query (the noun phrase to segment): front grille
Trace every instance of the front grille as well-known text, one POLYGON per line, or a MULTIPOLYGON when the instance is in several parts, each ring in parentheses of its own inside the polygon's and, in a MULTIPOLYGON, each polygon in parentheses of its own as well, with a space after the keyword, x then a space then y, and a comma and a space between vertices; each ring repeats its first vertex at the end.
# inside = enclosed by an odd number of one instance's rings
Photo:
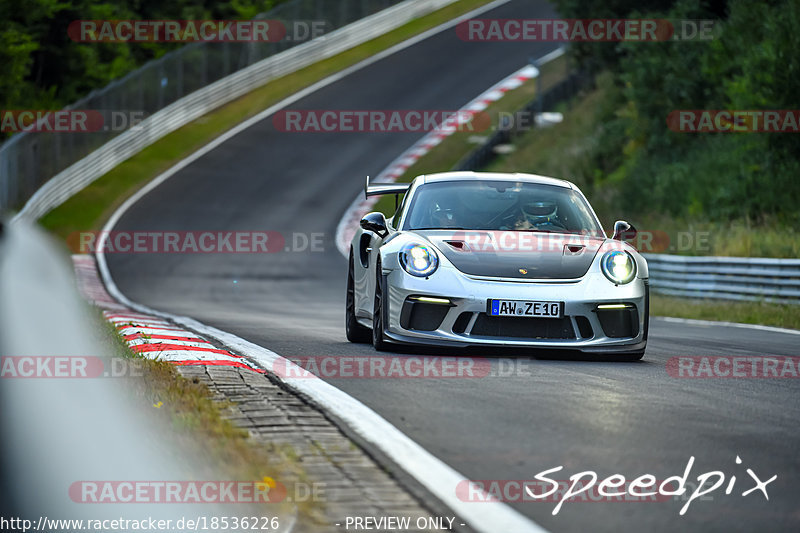
POLYGON ((457 334, 462 334, 465 332, 473 313, 469 312, 462 312, 459 316, 454 323, 452 331, 457 334))
POLYGON ((594 336, 594 332, 590 322, 588 318, 584 316, 575 316, 575 318, 581 338, 591 338, 594 336))
POLYGON ((575 334, 570 317, 555 318, 494 317, 480 312, 471 331, 471 336, 502 337, 536 339, 575 339, 575 334))

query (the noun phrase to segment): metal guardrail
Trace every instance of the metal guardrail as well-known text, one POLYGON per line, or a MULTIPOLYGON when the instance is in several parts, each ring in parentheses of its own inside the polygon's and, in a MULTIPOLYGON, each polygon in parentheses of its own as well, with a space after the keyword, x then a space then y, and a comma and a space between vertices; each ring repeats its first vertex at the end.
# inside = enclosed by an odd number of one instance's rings
MULTIPOLYGON (((141 389, 142 370, 135 359, 125 359, 106 323, 88 307, 77 289, 71 260, 42 229, 22 221, 8 225, 2 220, 0 240, 0 402, 0 493, 6 496, 0 502, 0 518, 16 517, 36 521, 36 517, 76 520, 114 520, 129 513, 132 505, 114 497, 102 501, 103 505, 85 505, 70 488, 83 480, 197 480, 197 472, 209 467, 208 461, 172 430, 169 418, 154 416, 141 389)), ((157 520, 176 520, 197 514, 197 503, 142 503, 135 504, 138 514, 157 520)), ((207 516, 231 516, 235 513, 263 512, 263 506, 215 503, 202 505, 207 516)), ((281 530, 287 532, 293 525, 292 508, 276 508, 273 514, 281 517, 281 530)), ((38 530, 81 530, 79 526, 40 526, 38 530)), ((215 469, 210 469, 208 479, 226 479, 215 469)), ((0 526, 5 531, 24 528, 21 524, 16 527, 0 526)))
POLYGON ((157 140, 209 112, 268 82, 377 37, 410 21, 452 3, 457 0, 342 0, 338 2, 321 2, 317 0, 292 0, 259 17, 288 20, 325 20, 334 31, 307 42, 247 43, 199 43, 188 45, 144 66, 105 88, 72 105, 68 109, 137 110, 150 115, 135 128, 119 132, 107 131, 70 133, 28 132, 15 135, 0 147, 0 211, 18 208, 24 204, 21 216, 33 219, 40 217, 125 160, 157 140))
POLYGON ((658 254, 644 254, 649 264, 651 289, 665 295, 734 300, 765 301, 770 302, 800 304, 800 259, 750 258, 728 257, 695 257, 658 254))

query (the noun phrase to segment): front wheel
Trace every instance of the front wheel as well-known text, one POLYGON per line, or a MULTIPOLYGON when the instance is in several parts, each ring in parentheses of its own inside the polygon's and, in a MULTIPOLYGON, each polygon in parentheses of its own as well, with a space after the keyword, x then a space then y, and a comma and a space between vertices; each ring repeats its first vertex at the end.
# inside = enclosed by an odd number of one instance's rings
POLYGON ((355 314, 354 276, 354 262, 352 250, 349 257, 349 263, 346 294, 346 315, 345 319, 346 333, 347 340, 354 343, 369 343, 371 339, 369 329, 361 325, 357 320, 355 314))
POLYGON ((372 338, 372 343, 375 349, 379 351, 387 351, 389 347, 384 335, 384 319, 385 315, 384 304, 384 289, 382 281, 383 277, 381 271, 381 263, 379 258, 376 265, 376 278, 375 293, 373 313, 372 338))

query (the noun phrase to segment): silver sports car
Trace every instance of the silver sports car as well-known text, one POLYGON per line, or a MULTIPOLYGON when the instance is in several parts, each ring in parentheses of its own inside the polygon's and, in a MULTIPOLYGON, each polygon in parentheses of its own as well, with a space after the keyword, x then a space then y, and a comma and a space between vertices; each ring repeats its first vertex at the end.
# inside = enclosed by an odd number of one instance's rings
POLYGON ((386 350, 393 344, 414 344, 450 346, 503 346, 577 350, 588 353, 614 354, 626 360, 640 359, 645 352, 649 314, 648 263, 629 243, 637 231, 625 221, 616 222, 612 239, 606 236, 595 213, 580 190, 568 181, 528 174, 450 172, 416 177, 410 184, 370 184, 367 179, 365 195, 404 195, 393 217, 387 220, 381 212, 368 213, 362 220, 350 246, 346 301, 346 333, 350 342, 372 342, 377 350, 386 350))

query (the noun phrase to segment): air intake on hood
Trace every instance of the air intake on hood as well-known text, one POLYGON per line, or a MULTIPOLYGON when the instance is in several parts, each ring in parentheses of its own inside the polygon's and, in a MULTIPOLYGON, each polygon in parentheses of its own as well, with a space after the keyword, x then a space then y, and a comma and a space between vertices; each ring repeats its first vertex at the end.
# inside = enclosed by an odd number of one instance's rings
POLYGON ((465 241, 457 240, 446 240, 444 242, 453 248, 459 251, 469 251, 469 248, 465 241))

